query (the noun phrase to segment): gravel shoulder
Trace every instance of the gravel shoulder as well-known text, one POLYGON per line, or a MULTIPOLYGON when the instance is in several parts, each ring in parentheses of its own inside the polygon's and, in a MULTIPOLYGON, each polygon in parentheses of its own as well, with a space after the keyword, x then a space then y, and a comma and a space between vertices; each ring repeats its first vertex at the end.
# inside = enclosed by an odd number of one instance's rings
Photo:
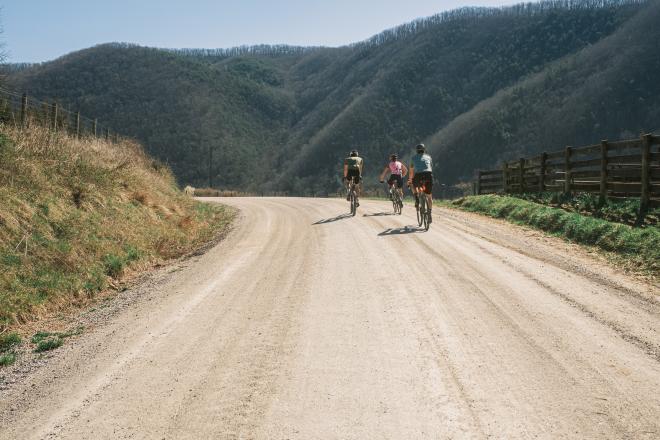
POLYGON ((126 302, 90 331, 61 347, 0 390, 0 439, 29 438, 226 438, 293 439, 430 438, 657 438, 660 433, 660 288, 630 276, 580 247, 530 230, 472 214, 436 208, 431 231, 422 234, 413 225, 414 212, 407 205, 402 216, 391 216, 386 202, 364 201, 356 218, 346 217, 346 201, 323 199, 221 199, 242 211, 230 236, 204 254, 166 269, 146 283, 126 291, 126 302))

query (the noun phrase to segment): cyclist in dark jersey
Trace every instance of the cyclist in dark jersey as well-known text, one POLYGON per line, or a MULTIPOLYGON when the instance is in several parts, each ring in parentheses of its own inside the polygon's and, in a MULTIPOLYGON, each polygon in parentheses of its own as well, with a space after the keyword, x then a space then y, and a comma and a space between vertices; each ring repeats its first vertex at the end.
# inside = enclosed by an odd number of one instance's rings
POLYGON ((432 168, 433 168, 431 156, 425 153, 425 147, 423 143, 416 146, 416 153, 411 159, 410 168, 410 175, 408 183, 412 184, 412 188, 415 198, 415 207, 419 207, 419 193, 418 188, 424 188, 424 192, 423 196, 427 197, 427 204, 429 211, 432 209, 432 195, 433 179, 432 168))
MULTIPOLYGON (((357 150, 352 150, 350 154, 344 161, 344 165, 343 170, 344 180, 348 183, 352 178, 356 186, 356 193, 358 200, 361 193, 361 185, 363 165, 363 159, 359 155, 357 150)), ((350 200, 350 196, 347 196, 347 200, 350 200)), ((359 202, 357 204, 359 207, 359 202)))

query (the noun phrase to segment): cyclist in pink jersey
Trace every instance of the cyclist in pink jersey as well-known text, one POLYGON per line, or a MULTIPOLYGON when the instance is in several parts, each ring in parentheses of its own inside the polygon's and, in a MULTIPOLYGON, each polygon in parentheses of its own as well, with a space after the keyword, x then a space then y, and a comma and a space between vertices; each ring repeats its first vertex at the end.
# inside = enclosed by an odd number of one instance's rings
POLYGON ((388 171, 391 173, 387 181, 391 189, 396 182, 396 189, 399 193, 403 201, 403 178, 407 175, 408 171, 406 167, 403 163, 398 160, 398 154, 391 154, 389 163, 385 167, 382 172, 379 179, 382 184, 384 182, 384 178, 388 171))

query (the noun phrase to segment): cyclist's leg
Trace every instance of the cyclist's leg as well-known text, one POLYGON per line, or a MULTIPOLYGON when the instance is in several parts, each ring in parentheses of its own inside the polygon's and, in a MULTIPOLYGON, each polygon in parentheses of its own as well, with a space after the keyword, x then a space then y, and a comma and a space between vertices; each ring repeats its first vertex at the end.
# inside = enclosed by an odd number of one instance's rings
POLYGON ((426 201, 427 203, 427 211, 429 215, 429 223, 433 222, 432 221, 432 206, 433 208, 432 201, 432 176, 428 176, 424 179, 426 180, 424 185, 426 201))
POLYGON ((415 202, 415 208, 419 208, 419 202, 420 192, 421 190, 419 186, 419 182, 417 178, 413 178, 411 189, 412 190, 415 202))

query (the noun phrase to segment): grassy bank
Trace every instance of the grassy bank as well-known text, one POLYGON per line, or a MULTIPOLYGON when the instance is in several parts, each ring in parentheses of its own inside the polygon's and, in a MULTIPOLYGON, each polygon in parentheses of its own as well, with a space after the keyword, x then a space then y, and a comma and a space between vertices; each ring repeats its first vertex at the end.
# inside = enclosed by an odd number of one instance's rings
POLYGON ((63 134, 55 134, 38 127, 23 131, 0 125, 0 334, 13 327, 56 311, 86 304, 98 294, 123 278, 168 259, 183 255, 211 239, 228 226, 234 215, 228 208, 197 203, 180 192, 169 169, 146 155, 136 143, 127 140, 114 144, 98 139, 76 139, 63 134))
POLYGON ((656 277, 660 276, 660 228, 650 225, 643 228, 634 228, 628 225, 570 211, 519 198, 493 195, 466 197, 447 203, 448 206, 507 220, 515 223, 534 227, 577 243, 594 246, 609 253, 622 263, 656 277))
MULTIPOLYGON (((540 204, 562 209, 566 211, 578 213, 587 216, 603 219, 611 222, 627 224, 632 226, 637 222, 640 209, 640 199, 634 199, 620 200, 616 201, 610 200, 601 203, 598 195, 586 193, 568 194, 547 192, 547 193, 518 194, 510 196, 540 204)), ((650 207, 645 216, 643 226, 660 226, 660 207, 650 207)))

